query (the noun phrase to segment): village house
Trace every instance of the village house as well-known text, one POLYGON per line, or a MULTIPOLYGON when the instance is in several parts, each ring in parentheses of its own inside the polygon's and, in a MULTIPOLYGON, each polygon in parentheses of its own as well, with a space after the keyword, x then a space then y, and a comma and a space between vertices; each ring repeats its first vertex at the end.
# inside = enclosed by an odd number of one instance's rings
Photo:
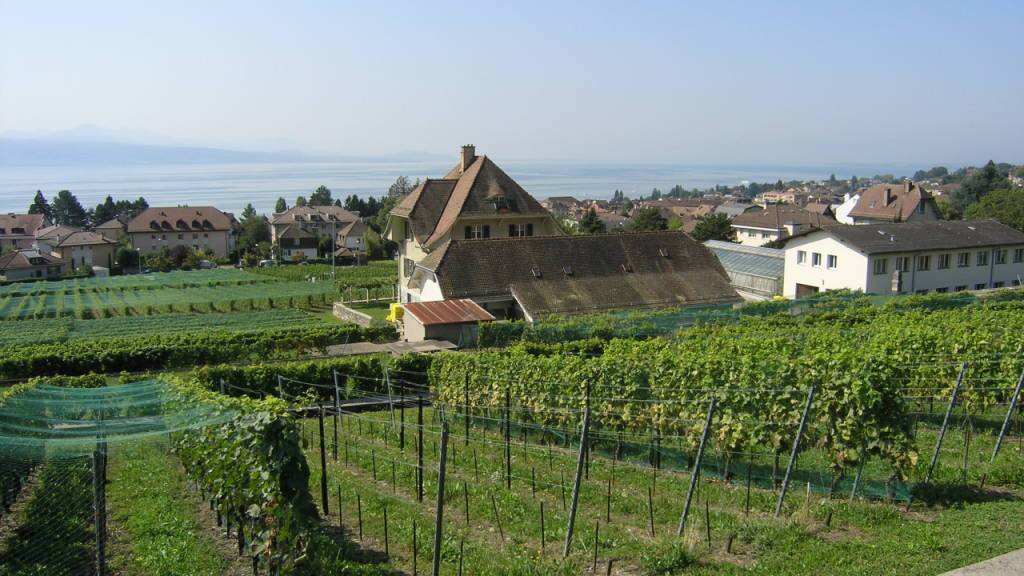
MULTIPOLYGON (((282 258, 288 259, 300 254, 307 259, 313 259, 318 257, 319 238, 323 237, 330 238, 336 236, 336 250, 347 246, 337 239, 345 229, 360 220, 359 216, 338 206, 333 205, 293 207, 281 213, 274 214, 270 220, 271 226, 272 242, 279 247, 282 258)), ((360 234, 359 239, 360 246, 362 241, 360 234)))
POLYGON ((343 228, 339 229, 337 233, 335 256, 339 258, 358 258, 365 253, 364 236, 367 230, 367 225, 361 220, 356 220, 351 222, 343 228))
POLYGON ((68 266, 71 271, 81 267, 104 267, 109 269, 113 266, 116 243, 93 231, 76 231, 60 239, 50 249, 50 254, 63 260, 68 266))
POLYGON ((914 182, 907 181, 901 184, 878 184, 862 190, 856 194, 846 196, 844 202, 836 211, 840 222, 846 224, 864 224, 900 222, 933 221, 939 219, 939 212, 932 196, 922 187, 914 182))
POLYGON ((40 252, 34 249, 26 249, 0 254, 0 281, 15 281, 37 279, 54 279, 59 278, 65 273, 65 264, 60 258, 40 252))
POLYGON ((728 201, 720 204, 715 207, 714 213, 719 214, 725 214, 730 220, 741 214, 763 210, 763 207, 750 203, 744 203, 732 201, 728 201))
POLYGON ((28 249, 34 245, 37 230, 51 225, 43 214, 21 214, 9 213, 0 215, 0 253, 12 250, 28 249))
POLYGON ((410 284, 424 300, 471 299, 497 318, 520 318, 532 321, 550 314, 578 314, 606 310, 732 304, 743 301, 730 284, 724 269, 710 250, 680 231, 554 236, 481 240, 451 240, 416 265, 410 284))
POLYGON ((113 242, 117 242, 126 236, 127 232, 127 226, 128 218, 119 216, 95 226, 94 230, 113 242))
POLYGON ((462 146, 459 163, 442 178, 424 180, 391 211, 384 235, 399 245, 399 294, 401 302, 415 302, 439 298, 423 298, 420 286, 410 284, 416 266, 451 240, 472 240, 494 238, 521 238, 562 234, 558 224, 547 210, 486 156, 476 156, 474 145, 462 146))
POLYGON ((51 253, 54 247, 67 237, 82 230, 80 228, 56 224, 37 229, 32 247, 44 253, 51 253))
POLYGON ((877 294, 912 294, 941 293, 1018 286, 1024 277, 1024 233, 993 220, 969 221, 937 221, 860 225, 838 225, 818 230, 811 230, 789 238, 785 246, 784 297, 797 298, 829 290, 848 289, 877 294))
POLYGON ((567 196, 561 196, 559 197, 551 197, 541 202, 541 205, 550 212, 555 217, 559 219, 576 219, 581 218, 585 209, 582 203, 573 197, 567 196))
POLYGON ((184 246, 196 250, 204 250, 219 258, 227 258, 235 249, 235 239, 238 223, 232 214, 223 212, 213 207, 149 207, 128 222, 127 231, 132 246, 144 254, 158 252, 178 246, 184 246))
POLYGON ((747 212, 734 217, 732 221, 732 227, 736 233, 736 240, 742 244, 749 246, 761 246, 799 233, 809 229, 826 227, 836 224, 835 220, 827 215, 808 211, 798 206, 782 204, 773 204, 760 211, 747 212))

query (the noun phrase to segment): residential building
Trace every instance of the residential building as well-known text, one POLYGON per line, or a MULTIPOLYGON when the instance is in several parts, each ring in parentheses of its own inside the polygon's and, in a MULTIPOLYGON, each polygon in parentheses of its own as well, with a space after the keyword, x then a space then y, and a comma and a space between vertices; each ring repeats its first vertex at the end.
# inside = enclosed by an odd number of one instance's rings
POLYGON ((40 252, 34 248, 5 253, 0 256, 0 281, 15 281, 37 279, 52 279, 59 278, 64 274, 65 264, 60 258, 40 252))
POLYGON ((733 218, 732 227, 736 233, 736 240, 742 244, 749 246, 761 246, 805 231, 809 229, 826 227, 836 224, 835 220, 829 216, 822 214, 808 211, 798 206, 782 204, 768 205, 764 210, 744 213, 733 218))
POLYGON ((477 342, 477 330, 479 323, 496 320, 493 316, 470 299, 454 299, 448 300, 403 304, 404 311, 402 317, 402 335, 404 340, 414 342, 429 340, 445 340, 458 345, 477 342))
POLYGON ((703 242, 716 256, 726 272, 734 289, 746 300, 756 301, 768 299, 782 294, 785 259, 784 250, 771 248, 748 246, 732 242, 713 240, 703 242))
POLYGON ((294 207, 272 216, 270 220, 271 226, 272 242, 280 248, 282 257, 286 258, 300 250, 308 258, 316 258, 318 254, 316 248, 319 243, 319 238, 337 235, 354 222, 361 221, 359 216, 336 205, 310 206, 294 207), (305 239, 311 237, 316 240, 311 244, 312 248, 295 245, 289 246, 289 241, 293 242, 300 236, 305 239))
POLYGON ((365 244, 364 237, 368 226, 360 220, 355 220, 337 231, 336 245, 335 255, 339 257, 354 258, 358 258, 361 254, 365 254, 365 244))
POLYGON ((914 182, 907 181, 901 184, 878 184, 862 190, 856 196, 856 201, 846 212, 850 224, 870 224, 874 223, 930 221, 939 220, 939 213, 934 200, 926 190, 914 182))
POLYGON ((235 249, 235 240, 238 223, 232 214, 223 212, 213 207, 149 207, 128 222, 127 231, 132 246, 144 254, 158 252, 178 246, 183 246, 196 250, 204 250, 210 252, 219 258, 227 258, 235 249))
POLYGON ((969 221, 936 221, 862 225, 838 225, 818 230, 812 230, 790 238, 785 246, 784 297, 796 298, 828 290, 848 289, 877 294, 948 293, 969 290, 1018 286, 1024 277, 1024 233, 993 220, 969 221))
POLYGON ((399 245, 399 294, 401 302, 422 301, 420 289, 409 286, 416 265, 451 240, 479 240, 491 238, 506 238, 523 239, 536 236, 560 235, 561 231, 554 217, 488 157, 476 155, 474 145, 462 146, 459 163, 442 178, 425 180, 418 186, 391 211, 384 235, 399 245))
POLYGON ((716 206, 714 212, 724 214, 731 219, 732 219, 741 214, 762 210, 762 207, 751 203, 744 203, 729 201, 731 202, 725 202, 716 206))
POLYGON ((127 233, 127 225, 128 219, 124 217, 116 217, 100 224, 93 229, 109 240, 116 242, 125 237, 127 233))
POLYGON ((577 314, 604 310, 733 304, 743 301, 731 286, 725 271, 710 250, 679 231, 559 236, 509 237, 484 240, 450 240, 415 264, 406 292, 418 301, 432 301, 467 297, 498 318, 521 318, 531 321, 550 314, 577 314))
POLYGON ((116 247, 116 242, 109 240, 100 233, 92 231, 76 231, 59 239, 50 249, 51 254, 63 260, 68 266, 69 270, 74 270, 81 267, 104 267, 109 269, 113 266, 116 247))
POLYGON ((578 200, 570 196, 564 196, 560 197, 551 197, 542 202, 541 205, 559 219, 574 219, 582 216, 583 206, 578 200))
POLYGON ((50 225, 37 230, 35 234, 35 239, 33 243, 34 248, 44 253, 51 253, 54 247, 70 235, 82 230, 79 228, 62 225, 50 225))
POLYGON ((296 223, 293 223, 285 227, 275 235, 274 242, 279 248, 281 259, 285 261, 315 259, 318 255, 319 239, 317 235, 305 227, 296 223))
POLYGON ((30 249, 34 244, 36 232, 40 229, 51 225, 43 214, 21 214, 9 213, 0 215, 0 253, 12 250, 30 249))

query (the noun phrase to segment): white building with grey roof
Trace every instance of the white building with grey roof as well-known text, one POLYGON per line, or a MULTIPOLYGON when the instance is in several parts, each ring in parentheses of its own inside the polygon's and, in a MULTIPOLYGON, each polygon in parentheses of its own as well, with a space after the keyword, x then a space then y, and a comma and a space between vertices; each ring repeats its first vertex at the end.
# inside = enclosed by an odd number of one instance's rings
POLYGON ((863 225, 840 225, 812 230, 792 236, 786 243, 783 296, 797 298, 829 290, 848 289, 877 294, 911 294, 944 293, 1018 286, 1024 281, 1024 233, 993 220, 974 221, 932 221, 863 225))

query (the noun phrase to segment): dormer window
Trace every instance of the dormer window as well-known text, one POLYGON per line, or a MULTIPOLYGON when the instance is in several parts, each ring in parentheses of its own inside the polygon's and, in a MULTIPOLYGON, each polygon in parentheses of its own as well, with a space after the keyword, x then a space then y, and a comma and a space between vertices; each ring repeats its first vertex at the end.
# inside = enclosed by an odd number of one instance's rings
POLYGON ((538 278, 538 279, 542 277, 542 273, 540 269, 538 267, 534 266, 535 267, 531 267, 531 273, 534 278, 538 278))
POLYGON ((12 234, 24 235, 25 233, 25 229, 20 227, 14 227, 16 228, 12 228, 12 234))
POLYGON ((503 196, 498 196, 493 199, 493 206, 496 211, 503 211, 511 209, 511 203, 507 197, 503 196))
POLYGON ((570 265, 566 265, 562 267, 563 274, 567 276, 571 276, 573 275, 573 271, 571 266, 570 265))
POLYGON ((477 239, 490 238, 490 229, 489 225, 471 225, 469 226, 465 226, 465 239, 477 239))

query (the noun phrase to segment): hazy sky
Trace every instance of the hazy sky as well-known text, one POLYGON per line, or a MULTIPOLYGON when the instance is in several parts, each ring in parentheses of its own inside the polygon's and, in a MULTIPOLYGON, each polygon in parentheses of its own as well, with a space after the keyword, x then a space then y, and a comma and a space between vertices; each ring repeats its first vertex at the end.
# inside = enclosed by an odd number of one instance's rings
POLYGON ((413 150, 453 154, 458 145, 471 142, 495 158, 702 163, 912 162, 962 164, 994 159, 1024 163, 1024 2, 708 2, 702 7, 682 2, 358 2, 172 2, 46 2, 0 0, 0 132, 62 130, 84 124, 157 133, 185 142, 254 147, 284 147, 349 154, 378 154, 413 150))

